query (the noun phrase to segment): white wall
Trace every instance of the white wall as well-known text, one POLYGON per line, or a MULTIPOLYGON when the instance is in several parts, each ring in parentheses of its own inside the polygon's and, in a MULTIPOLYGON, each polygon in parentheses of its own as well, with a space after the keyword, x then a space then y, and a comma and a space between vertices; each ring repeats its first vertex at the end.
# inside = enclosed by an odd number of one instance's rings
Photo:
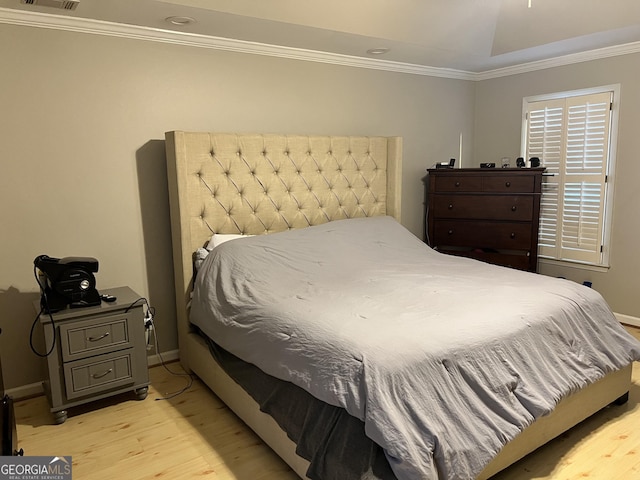
POLYGON ((101 265, 97 277, 98 289, 127 284, 155 305, 161 351, 177 349, 175 325, 164 141, 164 131, 183 130, 372 135, 399 135, 404 137, 403 224, 421 238, 423 226, 423 177, 427 167, 457 155, 460 131, 471 146, 475 84, 469 82, 219 51, 143 41, 2 24, 0 28, 0 106, 0 217, 2 221, 0 285, 0 345, 7 389, 43 380, 39 359, 29 350, 28 339, 38 297, 32 262, 36 255, 97 257, 101 265))

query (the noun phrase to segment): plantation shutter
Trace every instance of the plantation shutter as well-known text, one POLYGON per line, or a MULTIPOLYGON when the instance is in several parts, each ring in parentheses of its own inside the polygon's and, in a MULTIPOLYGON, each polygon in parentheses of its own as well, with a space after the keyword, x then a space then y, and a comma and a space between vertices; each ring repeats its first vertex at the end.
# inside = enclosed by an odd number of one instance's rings
POLYGON ((564 148, 565 118, 565 99, 531 103, 528 114, 527 149, 526 158, 537 157, 541 159, 541 165, 546 167, 546 173, 553 174, 545 177, 542 186, 542 192, 540 212, 539 243, 539 256, 556 258, 559 237, 558 235, 559 213, 561 193, 560 176, 562 168, 562 160, 564 148))
POLYGON ((539 157, 548 174, 543 183, 541 206, 539 242, 539 255, 543 257, 595 264, 601 263, 604 220, 604 207, 611 118, 610 107, 612 100, 611 92, 607 92, 529 103, 527 108, 526 157, 539 157))

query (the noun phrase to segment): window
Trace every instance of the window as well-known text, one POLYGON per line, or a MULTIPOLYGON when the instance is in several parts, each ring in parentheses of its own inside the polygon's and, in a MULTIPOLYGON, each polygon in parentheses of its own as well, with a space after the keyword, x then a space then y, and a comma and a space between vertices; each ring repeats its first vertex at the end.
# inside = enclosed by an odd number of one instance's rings
POLYGON ((613 178, 617 123, 617 103, 619 99, 619 86, 611 86, 595 89, 525 98, 523 104, 524 119, 523 132, 523 154, 525 158, 540 157, 542 167, 546 167, 542 190, 539 237, 539 254, 541 258, 599 266, 608 266, 610 237, 613 178))

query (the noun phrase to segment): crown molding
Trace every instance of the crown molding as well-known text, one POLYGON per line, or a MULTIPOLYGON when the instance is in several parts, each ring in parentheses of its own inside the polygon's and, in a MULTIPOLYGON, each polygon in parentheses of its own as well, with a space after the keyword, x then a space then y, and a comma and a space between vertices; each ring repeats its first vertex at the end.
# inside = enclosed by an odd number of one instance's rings
POLYGON ((640 41, 630 43, 597 49, 578 53, 555 57, 550 59, 535 61, 509 67, 491 70, 475 74, 474 80, 479 81, 508 76, 574 64, 629 54, 640 53, 640 41))
POLYGON ((428 76, 467 80, 473 80, 475 74, 459 70, 433 67, 325 52, 218 37, 103 21, 83 18, 24 11, 4 8, 0 8, 0 23, 117 37, 228 51, 331 64, 338 65, 428 76))
POLYGON ((479 81, 508 76, 616 56, 636 53, 640 52, 640 42, 609 47, 501 68, 478 73, 460 70, 427 66, 296 48, 197 34, 90 19, 26 11, 0 7, 0 23, 51 29, 164 43, 291 59, 417 75, 464 80, 479 81))

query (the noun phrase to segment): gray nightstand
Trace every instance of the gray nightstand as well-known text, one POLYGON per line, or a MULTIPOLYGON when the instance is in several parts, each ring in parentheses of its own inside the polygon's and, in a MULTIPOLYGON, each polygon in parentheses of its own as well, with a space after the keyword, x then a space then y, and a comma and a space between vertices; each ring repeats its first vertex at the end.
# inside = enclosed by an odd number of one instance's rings
MULTIPOLYGON (((139 295, 128 287, 118 288, 101 290, 100 294, 117 296, 116 301, 109 303, 103 301, 99 306, 83 308, 66 309, 52 314, 55 326, 55 349, 46 359, 48 379, 42 382, 57 424, 66 421, 68 408, 132 390, 139 400, 146 398, 149 384, 145 337, 143 304, 139 295)), ((43 328, 46 348, 51 348, 54 336, 49 315, 44 313, 39 318, 43 328)), ((34 306, 40 312, 39 301, 34 306)))

